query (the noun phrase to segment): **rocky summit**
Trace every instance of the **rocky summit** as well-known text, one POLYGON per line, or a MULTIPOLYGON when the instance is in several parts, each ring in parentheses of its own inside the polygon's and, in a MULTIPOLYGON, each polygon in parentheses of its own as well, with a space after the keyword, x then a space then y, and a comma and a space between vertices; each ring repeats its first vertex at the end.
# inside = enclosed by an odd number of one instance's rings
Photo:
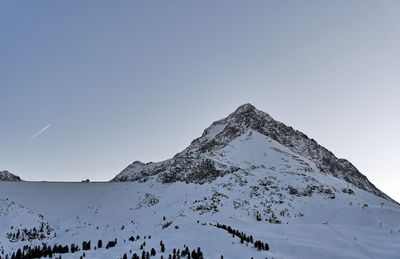
POLYGON ((5 170, 4 171, 0 171, 0 181, 21 181, 20 177, 13 174, 5 170))

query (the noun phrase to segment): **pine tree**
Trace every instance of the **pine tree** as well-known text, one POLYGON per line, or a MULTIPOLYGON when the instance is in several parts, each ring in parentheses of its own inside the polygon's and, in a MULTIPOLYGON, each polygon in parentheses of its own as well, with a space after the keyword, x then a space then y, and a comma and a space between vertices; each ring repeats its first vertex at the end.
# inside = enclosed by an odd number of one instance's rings
POLYGON ((22 256, 21 249, 18 249, 17 253, 16 254, 16 259, 21 259, 22 256))

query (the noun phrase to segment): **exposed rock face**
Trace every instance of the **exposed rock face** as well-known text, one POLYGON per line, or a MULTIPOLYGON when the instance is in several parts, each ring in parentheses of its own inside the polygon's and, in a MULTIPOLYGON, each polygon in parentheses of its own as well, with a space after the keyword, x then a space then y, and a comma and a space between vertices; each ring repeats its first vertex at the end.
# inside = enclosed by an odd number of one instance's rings
POLYGON ((224 156, 219 151, 227 146, 234 140, 246 133, 251 131, 261 134, 286 147, 294 153, 309 161, 313 162, 320 173, 328 174, 345 181, 359 188, 384 198, 392 201, 392 199, 378 189, 347 160, 338 158, 331 152, 317 143, 315 140, 309 138, 301 132, 293 129, 293 128, 275 120, 267 114, 258 110, 252 104, 244 104, 226 118, 215 122, 203 132, 202 136, 196 139, 183 151, 177 154, 173 158, 161 162, 144 164, 144 163, 137 161, 131 164, 111 181, 145 181, 149 177, 155 176, 160 181, 164 183, 169 183, 179 181, 198 183, 213 182, 217 177, 238 171, 245 171, 246 169, 228 163, 222 162, 219 156, 224 156))
POLYGON ((21 181, 20 177, 10 173, 7 171, 0 171, 0 181, 21 181))

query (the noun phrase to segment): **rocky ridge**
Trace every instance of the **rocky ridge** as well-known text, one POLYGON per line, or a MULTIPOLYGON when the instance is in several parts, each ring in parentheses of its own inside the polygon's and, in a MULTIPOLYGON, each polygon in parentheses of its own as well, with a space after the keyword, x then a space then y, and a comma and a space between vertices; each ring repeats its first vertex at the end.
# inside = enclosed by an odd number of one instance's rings
POLYGON ((0 171, 0 181, 21 181, 20 177, 13 174, 5 170, 4 171, 0 171))
MULTIPOLYGON (((268 114, 256 109, 252 104, 243 104, 227 117, 215 122, 204 131, 201 137, 194 140, 187 148, 170 159, 160 162, 143 163, 139 161, 135 161, 110 181, 144 181, 153 176, 163 183, 170 183, 178 181, 197 183, 201 184, 214 181, 218 177, 229 173, 250 171, 242 167, 222 161, 219 157, 224 155, 218 152, 234 140, 248 132, 256 132, 286 147, 294 153, 315 164, 316 169, 319 173, 328 174, 345 181, 359 188, 391 201, 394 200, 378 189, 346 159, 337 158, 334 154, 303 133, 274 119, 268 114)), ((304 171, 311 171, 305 167, 304 171)))

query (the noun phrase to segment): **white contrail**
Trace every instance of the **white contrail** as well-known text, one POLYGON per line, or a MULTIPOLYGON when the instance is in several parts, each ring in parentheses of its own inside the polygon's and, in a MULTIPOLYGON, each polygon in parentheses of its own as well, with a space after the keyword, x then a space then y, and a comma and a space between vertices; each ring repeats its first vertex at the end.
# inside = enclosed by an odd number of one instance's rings
POLYGON ((42 129, 32 136, 29 140, 30 141, 31 141, 42 133, 50 127, 51 127, 52 124, 51 123, 47 125, 42 129))

